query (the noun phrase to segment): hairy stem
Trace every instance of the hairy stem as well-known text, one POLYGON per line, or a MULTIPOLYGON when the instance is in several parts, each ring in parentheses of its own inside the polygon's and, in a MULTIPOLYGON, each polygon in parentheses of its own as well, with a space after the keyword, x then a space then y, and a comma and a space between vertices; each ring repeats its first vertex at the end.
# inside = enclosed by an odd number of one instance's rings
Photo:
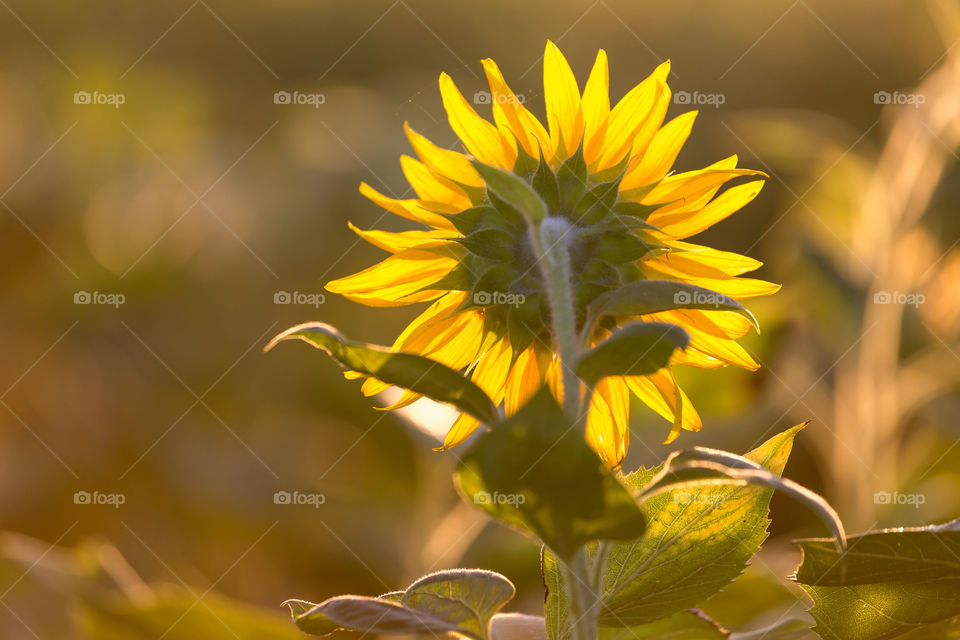
POLYGON ((595 587, 592 574, 589 570, 585 549, 581 547, 573 557, 569 565, 563 564, 568 592, 568 615, 567 619, 571 625, 571 640, 597 640, 598 634, 597 613, 595 587))
POLYGON ((563 394, 563 408, 575 420, 580 415, 580 382, 572 368, 578 355, 578 339, 572 287, 572 276, 569 251, 567 244, 572 225, 562 217, 546 217, 540 225, 538 233, 531 229, 531 240, 537 255, 550 306, 554 337, 562 368, 563 394))

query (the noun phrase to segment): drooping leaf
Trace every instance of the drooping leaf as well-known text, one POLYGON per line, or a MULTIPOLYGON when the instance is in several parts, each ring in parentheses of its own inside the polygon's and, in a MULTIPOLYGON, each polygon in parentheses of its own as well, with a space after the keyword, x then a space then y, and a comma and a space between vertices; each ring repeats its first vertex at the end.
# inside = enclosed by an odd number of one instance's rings
POLYGON ((474 504, 505 524, 532 534, 562 557, 568 557, 586 541, 598 539, 630 539, 640 534, 644 527, 643 517, 632 495, 610 471, 604 467, 597 456, 586 444, 582 428, 571 424, 546 386, 517 413, 481 436, 472 450, 465 455, 455 477, 458 488, 466 501, 474 504))
POLYGON ((473 165, 486 183, 488 191, 494 194, 509 205, 518 211, 530 222, 540 222, 547 214, 547 206, 529 183, 513 173, 481 162, 477 160, 472 160, 473 165))
MULTIPOLYGON (((768 505, 773 490, 762 486, 722 484, 707 481, 653 494, 640 506, 648 520, 644 535, 628 542, 598 542, 586 546, 592 571, 600 575, 600 625, 613 627, 642 625, 690 608, 722 589, 740 574, 766 537, 768 505)), ((548 595, 546 606, 548 631, 554 633, 563 628, 566 609, 562 575, 549 553, 545 552, 543 566, 548 595)), ((800 425, 775 436, 744 457, 777 475, 782 473, 800 425)), ((636 471, 623 479, 639 494, 662 472, 662 468, 636 471)), ((552 640, 561 640, 561 635, 551 635, 552 640)))
MULTIPOLYGON (((927 638, 925 626, 960 616, 960 519, 946 524, 919 528, 874 531, 851 537, 846 551, 842 555, 827 540, 815 539, 798 541, 804 556, 795 578, 815 601, 811 613, 818 623, 814 630, 827 640, 886 640, 914 630, 918 637, 927 638)), ((953 633, 952 624, 942 623, 936 633, 953 633)))
POLYGON ((689 336, 681 326, 669 324, 637 322, 618 329, 608 338, 580 356, 575 365, 575 371, 582 381, 589 386, 594 386, 603 378, 609 376, 638 376, 651 374, 664 367, 668 364, 673 353, 677 349, 684 350, 689 342, 689 336))
POLYGON ((442 635, 450 632, 480 640, 488 640, 490 620, 516 593, 511 582, 497 573, 481 570, 456 569, 433 573, 419 579, 404 591, 394 592, 375 598, 360 596, 339 596, 315 605, 301 600, 289 600, 283 604, 290 607, 294 622, 303 632, 315 635, 325 635, 340 629, 380 634, 419 634, 442 635))
POLYGON ((833 543, 842 549, 846 543, 846 535, 838 515, 825 499, 801 485, 768 470, 746 458, 718 450, 700 447, 694 447, 688 450, 676 452, 670 456, 660 473, 644 489, 638 497, 642 500, 653 494, 669 489, 697 486, 707 482, 722 484, 729 482, 766 486, 786 494, 797 500, 821 518, 834 536, 833 543))
POLYGON ((394 351, 384 347, 348 340, 335 328, 325 323, 309 322, 292 327, 273 338, 263 351, 268 351, 281 342, 288 340, 302 340, 326 352, 346 369, 372 376, 382 381, 423 395, 437 401, 450 404, 489 425, 496 420, 497 410, 492 400, 475 384, 456 371, 434 360, 418 355, 394 351))
POLYGON ((588 327, 592 328, 603 316, 636 316, 678 309, 722 310, 735 312, 747 319, 757 329, 758 324, 754 316, 737 301, 729 297, 705 288, 685 283, 667 280, 642 280, 627 284, 621 287, 598 296, 587 309, 588 327))

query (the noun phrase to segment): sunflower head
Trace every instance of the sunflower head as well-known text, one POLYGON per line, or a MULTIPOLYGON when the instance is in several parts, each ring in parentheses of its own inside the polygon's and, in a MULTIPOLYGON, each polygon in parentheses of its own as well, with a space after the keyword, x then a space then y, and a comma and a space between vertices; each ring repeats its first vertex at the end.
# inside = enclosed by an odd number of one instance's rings
MULTIPOLYGON (((738 300, 775 292, 779 286, 739 276, 760 266, 756 260, 684 241, 739 209, 759 193, 762 179, 719 190, 740 176, 764 176, 761 172, 737 168, 736 155, 699 170, 675 173, 672 166, 691 130, 696 112, 684 113, 664 123, 671 95, 667 82, 669 63, 665 63, 610 107, 606 55, 601 49, 582 92, 560 51, 549 41, 544 59, 545 127, 510 89, 493 60, 482 61, 489 84, 493 123, 479 116, 445 73, 440 76, 440 90, 450 123, 465 150, 442 149, 404 125, 418 159, 402 155, 400 163, 416 198, 391 198, 362 183, 361 192, 388 211, 421 224, 421 229, 398 233, 353 229, 363 238, 393 254, 384 261, 357 274, 328 283, 327 289, 370 306, 394 306, 431 301, 430 305, 399 337, 393 347, 423 355, 465 372, 510 414, 547 383, 559 398, 563 364, 557 354, 545 283, 549 267, 539 259, 524 211, 490 181, 501 172, 510 172, 536 200, 567 249, 576 330, 587 347, 627 322, 664 322, 682 326, 690 336, 688 349, 675 354, 671 364, 709 368, 732 365, 755 369, 758 365, 736 341, 750 330, 752 318, 738 300), (674 296, 597 318, 593 313, 599 301, 614 298, 626 287, 644 281, 661 281, 674 296)), ((587 439, 609 465, 618 465, 627 450, 630 392, 674 424, 668 440, 686 430, 699 430, 701 421, 674 378, 670 366, 649 375, 603 379, 592 394, 587 419, 587 439)), ((478 427, 473 417, 461 416, 448 433, 444 447, 456 446, 478 427)), ((368 395, 382 391, 387 385, 369 378, 362 389, 368 395)), ((418 399, 408 391, 394 407, 418 399)))

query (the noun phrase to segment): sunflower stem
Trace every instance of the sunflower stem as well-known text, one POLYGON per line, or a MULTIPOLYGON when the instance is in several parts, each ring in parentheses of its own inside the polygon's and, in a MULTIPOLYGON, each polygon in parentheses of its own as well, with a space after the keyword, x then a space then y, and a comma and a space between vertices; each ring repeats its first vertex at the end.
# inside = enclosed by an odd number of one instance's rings
POLYGON ((568 620, 571 624, 571 640, 597 640, 598 632, 596 591, 592 575, 589 569, 585 550, 582 546, 576 552, 569 565, 563 564, 568 592, 568 620))
POLYGON ((562 217, 548 216, 539 224, 539 230, 531 228, 531 238, 538 260, 550 306, 554 337, 561 364, 563 389, 563 406, 568 415, 576 420, 580 414, 580 382, 573 368, 579 353, 579 346, 572 286, 572 273, 568 241, 572 228, 570 223, 562 217))

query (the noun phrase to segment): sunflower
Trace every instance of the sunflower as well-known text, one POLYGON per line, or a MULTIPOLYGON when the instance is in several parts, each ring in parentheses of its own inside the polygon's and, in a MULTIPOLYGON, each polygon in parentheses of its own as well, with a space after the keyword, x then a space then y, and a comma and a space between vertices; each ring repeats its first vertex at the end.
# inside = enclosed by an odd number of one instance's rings
MULTIPOLYGON (((403 125, 418 159, 405 155, 400 158, 402 170, 417 198, 395 200, 362 183, 359 191, 384 209, 427 228, 396 233, 350 227, 363 239, 392 255, 359 273, 327 283, 327 290, 376 308, 431 303, 398 337, 393 348, 426 356, 464 372, 511 415, 545 384, 561 399, 561 362, 555 351, 544 285, 521 215, 490 192, 472 162, 477 161, 511 172, 527 180, 546 203, 551 216, 564 216, 571 224, 571 256, 576 314, 581 330, 588 304, 602 293, 642 279, 665 279, 703 287, 736 300, 775 293, 779 285, 740 276, 762 265, 748 257, 687 242, 688 238, 719 222, 751 201, 763 187, 763 172, 738 168, 735 155, 698 170, 674 173, 671 167, 690 133, 697 111, 686 112, 664 123, 671 96, 667 81, 671 63, 663 63, 611 108, 609 96, 607 57, 600 49, 582 93, 565 58, 552 42, 547 42, 544 60, 545 127, 510 89, 493 59, 482 62, 489 85, 493 123, 479 116, 445 72, 438 84, 449 122, 466 151, 444 149, 403 125), (743 176, 761 177, 719 192, 726 183, 743 176)), ((586 439, 608 465, 619 466, 629 445, 628 413, 631 393, 672 424, 668 443, 683 430, 699 431, 702 420, 676 383, 671 367, 678 364, 710 369, 732 364, 753 371, 759 366, 737 342, 753 326, 743 315, 727 310, 677 308, 636 318, 616 318, 586 337, 589 344, 602 340, 617 324, 640 320, 680 324, 691 336, 687 350, 675 352, 670 365, 651 375, 603 379, 592 395, 586 421, 586 439)), ((464 442, 479 427, 477 420, 462 414, 448 431, 442 449, 464 442)), ((369 377, 361 389, 368 397, 388 388, 383 382, 369 377)), ((390 409, 408 405, 419 397, 408 390, 390 409)))

